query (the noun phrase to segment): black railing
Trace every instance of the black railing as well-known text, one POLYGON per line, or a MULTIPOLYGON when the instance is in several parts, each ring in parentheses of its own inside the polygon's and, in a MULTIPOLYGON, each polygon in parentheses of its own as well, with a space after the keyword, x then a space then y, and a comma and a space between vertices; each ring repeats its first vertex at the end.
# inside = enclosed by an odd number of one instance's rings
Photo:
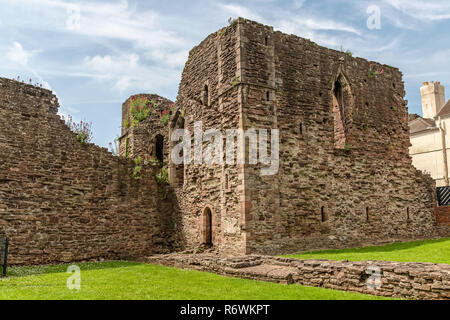
POLYGON ((9 240, 7 237, 0 237, 0 262, 2 269, 2 275, 5 276, 7 275, 7 268, 9 240))
POLYGON ((441 206, 450 206, 450 187, 438 187, 437 190, 437 195, 438 205, 441 206))

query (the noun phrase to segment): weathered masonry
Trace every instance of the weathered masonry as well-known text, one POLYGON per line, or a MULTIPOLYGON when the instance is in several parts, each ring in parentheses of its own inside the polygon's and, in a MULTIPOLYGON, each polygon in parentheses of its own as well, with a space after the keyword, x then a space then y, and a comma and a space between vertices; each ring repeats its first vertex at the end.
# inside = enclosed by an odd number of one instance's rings
MULTIPOLYGON (((194 133, 194 122, 201 121, 203 130, 220 129, 224 136, 227 129, 280 129, 280 167, 277 175, 261 176, 261 165, 176 165, 169 161, 171 184, 175 191, 180 210, 180 231, 187 247, 194 247, 203 244, 212 245, 222 253, 231 255, 255 253, 274 254, 308 249, 333 248, 437 236, 438 230, 434 212, 435 196, 433 179, 415 169, 408 154, 409 142, 408 114, 402 77, 398 69, 321 47, 305 39, 275 31, 270 27, 239 18, 230 26, 212 34, 191 51, 184 69, 175 109, 171 112, 167 142, 175 129, 186 129, 194 133)), ((169 142, 170 151, 175 146, 169 142)))
POLYGON ((57 114, 58 106, 57 98, 50 91, 6 79, 0 78, 0 235, 5 234, 10 238, 9 259, 10 264, 45 264, 100 259, 134 259, 158 252, 168 252, 174 250, 175 241, 174 222, 174 202, 162 196, 154 179, 153 168, 143 167, 141 180, 137 181, 132 178, 133 161, 114 156, 105 149, 92 145, 82 146, 57 114))
POLYGON ((239 18, 231 25, 209 36, 191 52, 183 72, 176 103, 155 95, 135 95, 124 103, 120 158, 95 145, 81 145, 57 114, 58 101, 50 91, 0 77, 0 233, 10 238, 10 263, 15 264, 36 264, 101 259, 132 259, 208 245, 224 255, 288 253, 308 249, 335 248, 450 235, 448 226, 438 224, 434 210, 436 201, 434 181, 414 168, 408 155, 409 141, 408 115, 401 73, 397 69, 321 47, 305 39, 275 31, 270 27, 239 18), (216 128, 225 134, 226 129, 280 129, 280 163, 277 175, 261 176, 261 165, 174 164, 169 156, 176 144, 169 138, 175 130, 186 129, 194 133, 194 122, 202 122, 203 131, 216 128), (157 184, 157 173, 165 167, 169 169, 170 185, 157 184), (132 178, 137 164, 131 160, 140 157, 153 165, 141 164, 140 179, 132 178), (153 115, 146 117, 141 101, 151 101, 153 115), (139 119, 130 116, 132 107, 139 111, 139 119))

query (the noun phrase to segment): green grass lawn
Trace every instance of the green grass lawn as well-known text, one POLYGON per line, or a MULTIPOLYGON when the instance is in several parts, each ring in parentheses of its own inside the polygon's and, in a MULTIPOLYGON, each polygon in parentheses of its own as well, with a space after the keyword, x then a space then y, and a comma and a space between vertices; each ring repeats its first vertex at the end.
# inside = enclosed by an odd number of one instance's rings
POLYGON ((123 299, 131 300, 281 300, 373 300, 382 298, 368 295, 295 285, 285 285, 225 277, 213 274, 130 262, 106 262, 102 263, 89 263, 79 264, 81 271, 81 288, 78 292, 69 290, 66 285, 67 280, 70 274, 66 273, 68 265, 63 265, 39 267, 20 267, 10 268, 8 278, 0 279, 0 299, 32 299, 68 300, 72 299, 109 300, 123 299))
POLYGON ((303 259, 317 259, 340 260, 358 261, 371 260, 378 260, 402 262, 430 262, 435 263, 450 264, 450 238, 425 241, 420 241, 405 243, 399 243, 382 246, 360 248, 354 249, 334 250, 320 251, 301 254, 289 255, 284 257, 303 259))

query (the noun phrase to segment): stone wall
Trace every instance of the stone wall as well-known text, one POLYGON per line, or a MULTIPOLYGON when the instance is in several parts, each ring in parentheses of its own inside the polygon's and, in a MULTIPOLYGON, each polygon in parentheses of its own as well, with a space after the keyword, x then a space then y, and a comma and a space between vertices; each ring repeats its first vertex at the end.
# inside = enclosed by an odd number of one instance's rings
POLYGON ((273 254, 314 249, 358 246, 396 240, 432 237, 436 235, 435 196, 433 180, 413 167, 408 152, 410 144, 408 118, 402 74, 395 68, 351 56, 345 53, 321 47, 308 40, 274 31, 269 27, 250 21, 240 19, 238 24, 241 30, 242 105, 245 128, 280 129, 280 170, 275 176, 260 176, 261 165, 245 167, 245 198, 249 211, 245 213, 247 253, 273 254), (342 88, 339 99, 335 98, 338 86, 342 88))
MULTIPOLYGON (((240 29, 236 23, 210 35, 200 44, 191 50, 189 57, 184 69, 177 99, 177 109, 185 111, 183 128, 188 129, 194 139, 194 123, 201 122, 203 132, 209 129, 218 129, 225 135, 225 130, 242 128, 240 98, 242 93, 239 86, 240 71, 239 64, 239 41, 240 29)), ((245 253, 245 236, 241 229, 241 223, 243 196, 243 170, 240 166, 213 164, 215 165, 195 164, 193 160, 190 165, 179 167, 174 166, 170 168, 172 177, 180 176, 181 170, 182 184, 179 177, 175 186, 182 213, 182 233, 188 247, 194 247, 206 242, 205 238, 209 228, 206 215, 210 210, 212 218, 212 243, 221 253, 228 254, 245 253)), ((181 127, 173 118, 172 131, 181 127)))
POLYGON ((133 161, 113 156, 107 150, 91 144, 82 146, 57 114, 58 102, 52 92, 10 80, 0 78, 0 233, 5 232, 10 239, 10 264, 43 264, 101 259, 131 259, 157 252, 166 252, 173 249, 175 242, 173 208, 176 204, 170 196, 170 190, 162 193, 155 181, 152 168, 144 167, 139 182, 132 177, 133 161))
POLYGON ((352 262, 346 261, 311 260, 302 260, 252 255, 244 257, 223 258, 211 255, 171 254, 148 257, 145 261, 149 263, 216 273, 227 276, 286 284, 296 284, 382 296, 422 300, 450 300, 450 266, 444 264, 422 263, 410 263, 375 261, 352 262))

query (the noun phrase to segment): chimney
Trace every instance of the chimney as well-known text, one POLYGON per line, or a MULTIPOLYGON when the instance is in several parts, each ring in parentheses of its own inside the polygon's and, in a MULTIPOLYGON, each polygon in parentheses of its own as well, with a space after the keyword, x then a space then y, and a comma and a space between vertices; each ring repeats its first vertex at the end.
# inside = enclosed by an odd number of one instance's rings
POLYGON ((424 82, 420 90, 421 91, 423 118, 434 118, 440 111, 445 104, 445 88, 438 82, 434 83, 424 82))

